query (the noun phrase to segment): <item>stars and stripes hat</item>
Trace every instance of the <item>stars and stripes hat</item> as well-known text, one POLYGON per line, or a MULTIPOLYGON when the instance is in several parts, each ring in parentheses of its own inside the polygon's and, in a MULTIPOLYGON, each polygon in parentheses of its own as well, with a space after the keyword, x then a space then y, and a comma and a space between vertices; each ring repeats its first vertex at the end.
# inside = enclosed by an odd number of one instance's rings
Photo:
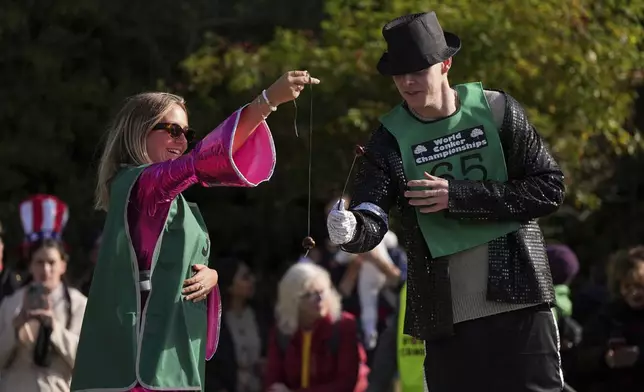
POLYGON ((69 210, 67 204, 55 196, 44 194, 38 194, 30 197, 20 203, 20 216, 22 225, 24 232, 24 239, 23 246, 25 251, 35 242, 48 239, 52 239, 62 241, 62 233, 67 223, 69 216, 69 210))

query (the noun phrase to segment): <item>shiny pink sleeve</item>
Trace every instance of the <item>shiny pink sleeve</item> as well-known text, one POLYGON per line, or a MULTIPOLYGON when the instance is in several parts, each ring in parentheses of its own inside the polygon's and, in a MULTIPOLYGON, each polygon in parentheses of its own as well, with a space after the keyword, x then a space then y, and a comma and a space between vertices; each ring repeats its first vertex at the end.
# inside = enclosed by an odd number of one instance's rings
POLYGON ((140 175, 137 181, 135 200, 144 205, 139 205, 140 211, 155 216, 157 204, 169 202, 190 186, 197 183, 207 187, 217 186, 240 187, 252 187, 269 180, 272 175, 276 161, 275 146, 270 130, 266 122, 262 122, 237 151, 232 154, 232 143, 243 108, 240 108, 202 139, 191 152, 174 160, 149 165, 140 175))

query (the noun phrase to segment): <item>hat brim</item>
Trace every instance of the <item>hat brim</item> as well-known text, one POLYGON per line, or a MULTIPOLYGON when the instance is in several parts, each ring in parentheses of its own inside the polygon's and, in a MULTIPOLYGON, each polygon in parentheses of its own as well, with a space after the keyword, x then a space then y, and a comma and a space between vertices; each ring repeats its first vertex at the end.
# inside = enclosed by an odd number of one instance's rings
POLYGON ((390 57, 388 52, 383 53, 377 65, 377 69, 380 74, 386 76, 391 76, 402 75, 417 72, 426 69, 455 55, 461 49, 461 39, 455 34, 444 31, 444 35, 446 43, 446 47, 442 52, 431 58, 427 57, 422 57, 412 63, 401 58, 398 59, 390 57))

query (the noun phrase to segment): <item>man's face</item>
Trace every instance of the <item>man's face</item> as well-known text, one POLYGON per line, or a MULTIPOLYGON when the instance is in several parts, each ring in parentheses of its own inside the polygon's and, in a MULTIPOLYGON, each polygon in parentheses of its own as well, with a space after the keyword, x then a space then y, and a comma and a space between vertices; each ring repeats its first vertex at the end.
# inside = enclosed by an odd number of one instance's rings
POLYGON ((451 66, 451 58, 443 62, 436 64, 426 69, 413 73, 401 75, 397 75, 393 77, 394 82, 398 90, 402 97, 412 109, 421 109, 432 105, 436 98, 434 98, 440 95, 442 85, 447 76, 447 72, 451 66))

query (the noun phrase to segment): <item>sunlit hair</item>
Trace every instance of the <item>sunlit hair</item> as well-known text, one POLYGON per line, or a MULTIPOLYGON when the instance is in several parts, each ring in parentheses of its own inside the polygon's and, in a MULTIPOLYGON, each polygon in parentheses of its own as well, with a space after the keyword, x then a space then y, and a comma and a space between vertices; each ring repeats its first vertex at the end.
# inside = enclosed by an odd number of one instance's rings
POLYGON ((122 165, 140 165, 151 163, 146 150, 146 136, 151 130, 176 104, 186 110, 185 101, 182 97, 168 93, 154 92, 146 92, 128 98, 121 109, 116 115, 108 129, 106 142, 99 164, 95 208, 107 211, 109 203, 110 191, 110 184, 122 165))
POLYGON ((621 296, 620 290, 622 282, 627 278, 640 263, 644 263, 644 246, 637 246, 627 249, 619 250, 611 256, 610 260, 607 267, 608 286, 612 295, 618 298, 621 296))
POLYGON ((326 301, 330 316, 334 322, 340 318, 342 310, 340 296, 332 286, 329 273, 324 269, 313 263, 307 262, 300 262, 290 267, 280 281, 278 289, 278 297, 276 307, 276 316, 277 326, 282 333, 289 335, 293 334, 299 328, 299 312, 301 297, 317 283, 320 284, 328 290, 322 300, 326 301))

